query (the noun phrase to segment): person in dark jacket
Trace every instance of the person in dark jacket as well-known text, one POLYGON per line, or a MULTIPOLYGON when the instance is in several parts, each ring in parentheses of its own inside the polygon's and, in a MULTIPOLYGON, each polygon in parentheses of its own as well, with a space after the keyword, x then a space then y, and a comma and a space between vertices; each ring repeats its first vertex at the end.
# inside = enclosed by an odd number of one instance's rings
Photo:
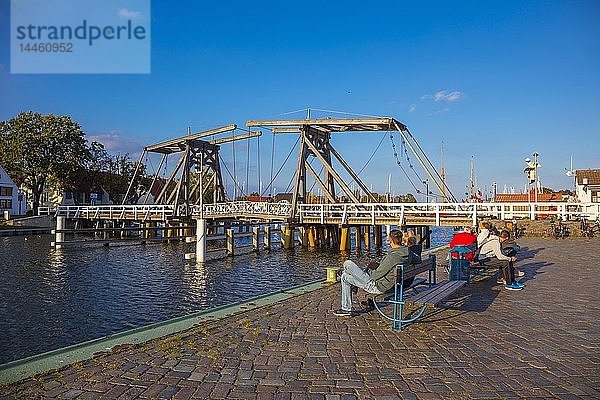
POLYGON ((402 232, 398 230, 391 230, 388 239, 391 248, 379 264, 376 269, 362 268, 350 260, 345 261, 343 265, 343 271, 341 277, 341 291, 342 297, 340 309, 333 311, 334 315, 341 316, 352 316, 352 287, 356 287, 361 288, 371 294, 381 294, 392 288, 394 284, 394 269, 397 264, 408 264, 411 260, 408 248, 402 245, 402 232))

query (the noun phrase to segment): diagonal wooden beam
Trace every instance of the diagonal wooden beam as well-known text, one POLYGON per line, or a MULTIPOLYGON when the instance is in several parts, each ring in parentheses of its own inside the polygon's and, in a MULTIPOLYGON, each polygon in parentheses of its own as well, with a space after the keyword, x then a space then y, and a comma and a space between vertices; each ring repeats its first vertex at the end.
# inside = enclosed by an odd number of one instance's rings
POLYGON ((321 162, 326 170, 334 179, 340 186, 345 193, 356 203, 360 203, 359 199, 357 199, 350 189, 336 171, 332 167, 314 145, 314 144, 310 142, 304 133, 302 133, 303 139, 308 147, 321 162))
POLYGON ((329 142, 327 145, 329 149, 334 155, 346 170, 361 188, 373 202, 378 202, 370 191, 367 187, 358 176, 346 162, 341 156, 333 147, 329 142))
MULTIPOLYGON (((177 146, 187 141, 218 134, 234 130, 238 127, 234 124, 230 124, 225 126, 202 132, 201 132, 160 143, 145 147, 145 151, 164 153, 165 151, 172 152, 177 152, 172 150, 171 150, 173 146, 177 146)), ((178 150, 183 151, 184 149, 178 150)))
POLYGON ((322 189, 324 193, 329 200, 329 201, 333 203, 337 203, 337 201, 334 196, 325 185, 309 163, 306 163, 306 167, 308 171, 322 189))
POLYGON ((165 184, 159 195, 155 200, 156 201, 157 199, 161 199, 165 193, 170 183, 172 182, 175 175, 178 171, 181 166, 184 156, 180 157, 176 165, 165 184))

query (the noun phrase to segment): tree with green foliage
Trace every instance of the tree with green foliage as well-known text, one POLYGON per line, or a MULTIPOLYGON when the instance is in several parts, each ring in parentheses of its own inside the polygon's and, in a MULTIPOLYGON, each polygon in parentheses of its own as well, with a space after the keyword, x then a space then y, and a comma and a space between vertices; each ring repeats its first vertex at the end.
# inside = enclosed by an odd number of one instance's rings
POLYGON ((0 122, 0 163, 18 186, 23 186, 32 193, 34 214, 38 211, 40 197, 46 186, 53 185, 60 188, 71 186, 78 170, 84 166, 90 160, 91 156, 84 133, 77 122, 72 121, 69 116, 42 115, 32 111, 19 113, 16 117, 9 120, 0 122))
POLYGON ((111 200, 115 202, 119 200, 119 195, 124 195, 131 181, 133 180, 132 189, 126 202, 133 201, 137 201, 137 196, 139 192, 145 191, 149 190, 150 180, 146 173, 146 165, 142 163, 138 166, 138 161, 133 161, 128 153, 113 155, 109 154, 105 149, 103 144, 95 141, 90 144, 90 149, 91 157, 86 167, 88 175, 98 182, 99 185, 108 193, 111 200), (138 168, 137 175, 133 176, 138 168))

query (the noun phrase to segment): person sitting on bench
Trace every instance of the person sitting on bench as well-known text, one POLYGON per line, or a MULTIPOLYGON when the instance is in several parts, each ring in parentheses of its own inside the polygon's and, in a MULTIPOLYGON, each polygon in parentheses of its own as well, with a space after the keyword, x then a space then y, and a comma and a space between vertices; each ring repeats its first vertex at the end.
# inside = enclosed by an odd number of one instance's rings
POLYGON ((403 236, 401 231, 397 230, 391 230, 388 237, 388 241, 391 247, 387 254, 378 265, 376 269, 365 268, 363 269, 350 260, 346 260, 343 265, 343 271, 341 277, 341 308, 332 312, 337 316, 352 316, 352 287, 361 288, 367 292, 373 294, 381 294, 391 289, 395 285, 394 272, 396 264, 408 264, 411 258, 407 247, 402 245, 403 236))
MULTIPOLYGON (((449 246, 451 250, 456 246, 463 246, 468 248, 473 251, 465 254, 465 259, 469 260, 473 260, 474 254, 477 249, 477 237, 472 233, 474 229, 469 226, 465 226, 462 231, 454 235, 449 246)), ((458 258, 459 256, 457 252, 452 252, 451 254, 454 259, 458 258)))
POLYGON ((504 278, 505 288, 508 290, 522 290, 524 285, 515 280, 515 276, 513 262, 517 260, 515 256, 510 257, 503 254, 501 250, 501 242, 507 239, 509 235, 499 235, 497 229, 490 229, 490 236, 479 249, 479 260, 481 264, 491 268, 499 268, 499 279, 504 278))

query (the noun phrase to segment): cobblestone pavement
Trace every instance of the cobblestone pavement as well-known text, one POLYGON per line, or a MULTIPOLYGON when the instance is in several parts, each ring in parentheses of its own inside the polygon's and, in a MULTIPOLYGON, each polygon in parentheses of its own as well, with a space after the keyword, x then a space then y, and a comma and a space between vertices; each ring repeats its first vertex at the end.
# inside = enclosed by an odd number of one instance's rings
POLYGON ((526 290, 511 292, 496 284, 494 277, 480 277, 456 293, 444 308, 430 311, 427 321, 412 325, 402 332, 395 332, 375 311, 350 318, 337 318, 330 311, 340 306, 339 284, 254 311, 244 313, 137 346, 125 347, 64 369, 0 388, 0 398, 126 399, 139 398, 333 399, 457 398, 600 398, 599 305, 598 301, 600 242, 581 239, 554 240, 529 238, 521 240, 523 251, 518 265, 525 273, 526 290))

